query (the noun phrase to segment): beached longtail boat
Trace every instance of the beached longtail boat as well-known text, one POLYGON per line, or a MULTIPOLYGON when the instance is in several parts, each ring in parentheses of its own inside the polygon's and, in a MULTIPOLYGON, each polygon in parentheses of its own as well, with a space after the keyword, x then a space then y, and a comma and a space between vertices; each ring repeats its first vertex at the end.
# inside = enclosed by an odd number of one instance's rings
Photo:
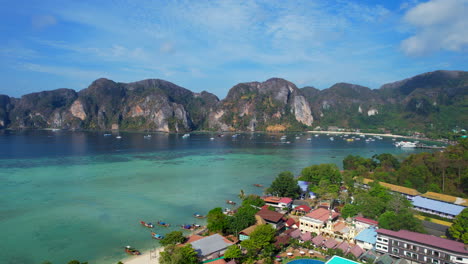
POLYGON ((140 251, 137 250, 129 246, 126 246, 125 248, 125 252, 131 255, 139 255, 141 254, 140 251))
POLYGON ((230 200, 226 200, 226 202, 227 204, 236 205, 236 202, 230 200))
POLYGON ((253 184, 253 186, 258 187, 263 187, 263 185, 259 184, 253 184))
POLYGON ((160 221, 157 222, 157 223, 159 226, 168 227, 170 226, 170 224, 160 221))
POLYGON ((187 230, 194 230, 201 227, 201 225, 195 224, 188 224, 184 225, 181 225, 181 228, 187 230))
POLYGON ((146 227, 151 228, 153 228, 155 226, 151 223, 147 223, 143 221, 140 221, 140 225, 141 224, 146 227))
POLYGON ((152 238, 160 240, 164 238, 164 236, 153 232, 151 233, 152 237, 152 238))

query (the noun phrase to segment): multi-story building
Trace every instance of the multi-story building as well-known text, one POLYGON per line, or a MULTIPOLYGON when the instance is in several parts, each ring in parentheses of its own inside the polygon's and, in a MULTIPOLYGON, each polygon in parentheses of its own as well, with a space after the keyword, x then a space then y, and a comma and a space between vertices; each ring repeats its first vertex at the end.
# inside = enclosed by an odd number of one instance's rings
POLYGON ((382 253, 387 253, 392 256, 406 259, 410 264, 417 263, 448 264, 461 264, 468 263, 468 251, 463 243, 430 235, 418 233, 405 230, 395 231, 384 229, 377 229, 376 251, 382 253))

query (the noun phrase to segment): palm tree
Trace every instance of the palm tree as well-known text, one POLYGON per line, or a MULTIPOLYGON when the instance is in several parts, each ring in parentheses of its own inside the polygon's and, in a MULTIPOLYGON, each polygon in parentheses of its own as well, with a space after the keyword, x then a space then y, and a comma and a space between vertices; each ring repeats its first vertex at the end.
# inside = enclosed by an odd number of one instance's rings
POLYGON ((239 194, 238 197, 242 200, 246 199, 245 198, 245 194, 243 190, 241 189, 239 194))

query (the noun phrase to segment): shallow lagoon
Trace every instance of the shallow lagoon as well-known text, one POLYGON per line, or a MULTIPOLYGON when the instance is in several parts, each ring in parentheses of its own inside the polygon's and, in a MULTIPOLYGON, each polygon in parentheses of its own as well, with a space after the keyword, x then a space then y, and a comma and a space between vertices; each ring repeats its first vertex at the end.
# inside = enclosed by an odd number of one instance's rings
POLYGON ((388 152, 398 155, 406 155, 420 150, 402 150, 394 147, 390 138, 367 143, 363 140, 347 142, 336 136, 332 142, 325 134, 307 141, 308 134, 288 134, 289 144, 281 143, 279 134, 245 133, 233 139, 230 133, 221 138, 216 134, 193 134, 184 140, 180 134, 152 134, 151 139, 144 139, 142 133, 120 133, 122 140, 96 132, 40 131, 2 131, 0 137, 0 227, 3 240, 1 247, 0 263, 36 264, 48 260, 56 264, 75 259, 92 263, 114 263, 126 256, 122 248, 128 244, 143 250, 158 246, 157 242, 151 239, 150 230, 139 225, 140 220, 154 222, 160 220, 173 224, 170 228, 156 227, 157 232, 164 233, 177 229, 176 225, 203 222, 191 216, 195 212, 205 214, 214 207, 227 207, 226 199, 238 201, 237 195, 242 188, 247 193, 261 194, 263 189, 252 186, 256 183, 266 186, 282 171, 289 170, 296 174, 304 167, 314 164, 335 163, 340 166, 343 158, 350 154, 369 157, 375 154, 388 152))

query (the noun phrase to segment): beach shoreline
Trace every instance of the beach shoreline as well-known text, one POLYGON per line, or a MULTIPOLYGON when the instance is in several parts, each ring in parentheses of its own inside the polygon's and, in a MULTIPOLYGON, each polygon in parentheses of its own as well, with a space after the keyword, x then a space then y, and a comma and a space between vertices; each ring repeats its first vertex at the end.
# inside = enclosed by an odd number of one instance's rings
POLYGON ((159 247, 159 248, 147 250, 143 253, 143 251, 141 255, 135 256, 129 256, 121 260, 120 261, 125 264, 159 264, 159 260, 160 254, 164 249, 163 247, 159 247))

